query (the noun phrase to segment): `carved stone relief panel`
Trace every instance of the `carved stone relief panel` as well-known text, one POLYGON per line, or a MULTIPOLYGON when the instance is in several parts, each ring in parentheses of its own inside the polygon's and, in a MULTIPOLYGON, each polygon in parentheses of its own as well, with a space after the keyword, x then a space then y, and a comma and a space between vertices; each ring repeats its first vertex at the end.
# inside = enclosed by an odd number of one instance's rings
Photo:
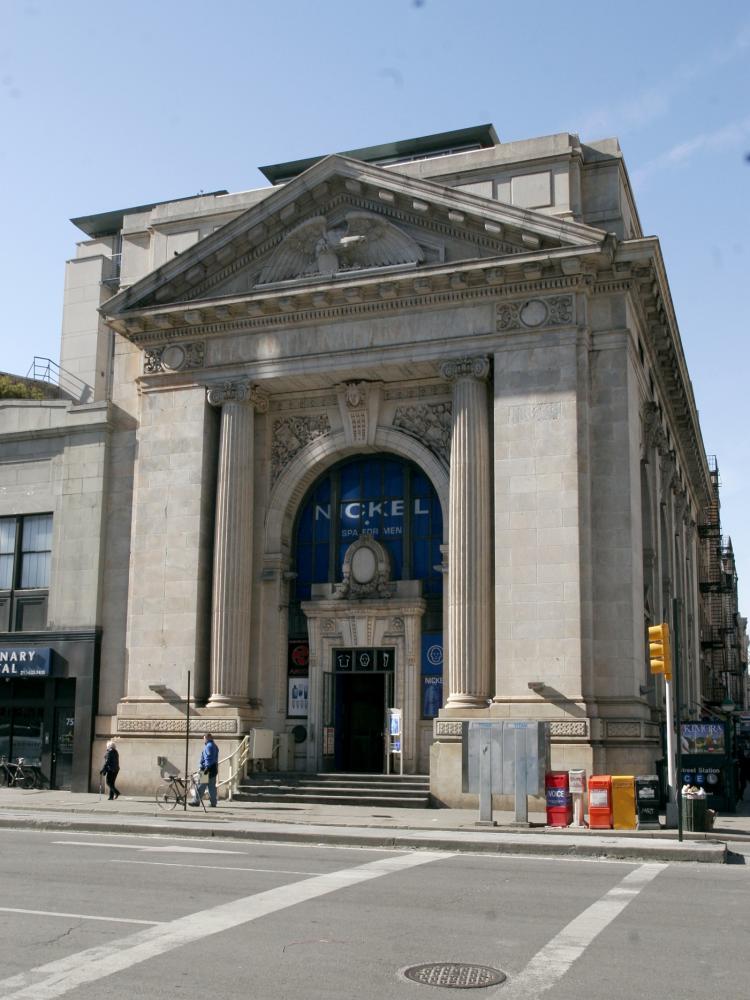
POLYGON ((187 343, 176 343, 161 347, 146 349, 144 353, 144 374, 155 374, 165 372, 172 372, 203 367, 205 354, 205 344, 201 341, 187 343))
POLYGON ((550 736, 561 737, 577 737, 584 738, 588 737, 588 723, 585 719, 578 721, 554 721, 550 722, 550 736))
POLYGON ((569 324, 574 321, 574 299, 572 295, 560 295, 508 303, 498 303, 497 308, 497 331, 517 329, 534 329, 569 324))
MULTIPOLYGON (((119 718, 117 722, 117 731, 121 733, 184 734, 186 729, 186 719, 131 719, 119 718)), ((239 719, 209 719, 197 717, 190 719, 190 733, 204 733, 209 724, 212 733, 220 733, 229 735, 239 733, 239 719)))
POLYGON ((408 263, 420 263, 424 258, 424 253, 415 240, 400 228, 380 216, 365 211, 349 211, 339 224, 322 215, 307 220, 294 228, 287 234, 260 274, 259 285, 311 275, 328 275, 340 272, 408 263))
POLYGON ((441 403, 422 403, 397 407, 393 420, 393 426, 416 438, 433 452, 445 466, 449 467, 452 420, 452 405, 449 401, 441 403))
POLYGON ((312 415, 300 415, 279 417, 273 420, 272 431, 272 480, 276 480, 284 469, 301 450, 314 440, 329 435, 332 431, 327 413, 312 415))
POLYGON ((462 722, 458 720, 445 720, 435 719, 433 722, 433 732, 435 738, 451 737, 459 739, 462 735, 462 722))

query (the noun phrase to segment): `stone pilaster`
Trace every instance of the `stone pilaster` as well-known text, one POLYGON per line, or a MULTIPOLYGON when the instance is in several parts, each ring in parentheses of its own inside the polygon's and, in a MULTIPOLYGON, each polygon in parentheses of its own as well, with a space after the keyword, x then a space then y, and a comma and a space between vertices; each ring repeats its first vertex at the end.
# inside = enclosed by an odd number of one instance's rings
POLYGON ((447 709, 464 709, 486 707, 489 695, 491 644, 491 555, 489 441, 486 380, 489 374, 489 360, 481 357, 446 362, 441 367, 441 375, 453 383, 452 432, 450 466, 449 522, 448 617, 448 684, 447 709))
POLYGON ((208 400, 211 405, 222 407, 216 497, 211 630, 211 694, 209 706, 243 706, 248 704, 252 577, 253 453, 255 410, 266 411, 269 402, 248 381, 240 380, 208 388, 208 400))

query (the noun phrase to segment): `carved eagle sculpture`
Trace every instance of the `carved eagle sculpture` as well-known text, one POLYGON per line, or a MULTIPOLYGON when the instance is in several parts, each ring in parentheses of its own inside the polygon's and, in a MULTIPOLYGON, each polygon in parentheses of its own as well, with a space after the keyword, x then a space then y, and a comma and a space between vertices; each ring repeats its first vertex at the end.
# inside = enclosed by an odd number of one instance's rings
POLYGON ((325 216, 318 216, 302 223, 290 231, 261 272, 258 283, 263 284, 310 275, 330 275, 340 271, 378 267, 406 263, 417 263, 423 260, 423 251, 414 239, 391 223, 374 214, 353 211, 346 214, 342 224, 330 226, 325 216))

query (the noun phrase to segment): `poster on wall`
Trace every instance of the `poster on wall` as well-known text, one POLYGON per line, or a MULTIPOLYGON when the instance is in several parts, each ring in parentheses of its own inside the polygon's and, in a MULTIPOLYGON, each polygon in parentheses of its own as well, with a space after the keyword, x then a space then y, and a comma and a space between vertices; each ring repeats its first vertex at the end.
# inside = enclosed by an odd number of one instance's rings
POLYGON ((287 715, 290 717, 307 717, 308 713, 308 684, 309 682, 307 677, 288 677, 288 704, 287 715))
POLYGON ((309 664, 309 645, 306 640, 290 641, 288 655, 288 672, 289 676, 295 675, 300 676, 307 675, 309 664))
POLYGON ((422 717, 425 719, 431 719, 437 716, 442 706, 443 686, 443 680, 441 676, 422 676, 422 717))
POLYGON ((695 754, 712 753, 725 753, 725 731, 723 723, 686 723, 681 725, 681 748, 683 753, 695 754))

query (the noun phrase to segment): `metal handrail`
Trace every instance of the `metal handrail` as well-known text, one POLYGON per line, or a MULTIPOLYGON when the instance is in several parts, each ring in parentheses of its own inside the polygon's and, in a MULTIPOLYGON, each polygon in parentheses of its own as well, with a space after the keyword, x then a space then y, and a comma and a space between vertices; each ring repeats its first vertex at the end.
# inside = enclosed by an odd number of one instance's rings
POLYGON ((41 381, 57 387, 62 392, 76 401, 82 401, 92 389, 88 384, 47 357, 35 356, 25 378, 41 381))
POLYGON ((239 779, 249 759, 250 747, 250 737, 246 735, 235 750, 224 758, 219 760, 219 766, 229 762, 229 776, 221 781, 217 781, 217 787, 227 786, 227 797, 231 801, 233 796, 236 792, 239 785, 239 779))

